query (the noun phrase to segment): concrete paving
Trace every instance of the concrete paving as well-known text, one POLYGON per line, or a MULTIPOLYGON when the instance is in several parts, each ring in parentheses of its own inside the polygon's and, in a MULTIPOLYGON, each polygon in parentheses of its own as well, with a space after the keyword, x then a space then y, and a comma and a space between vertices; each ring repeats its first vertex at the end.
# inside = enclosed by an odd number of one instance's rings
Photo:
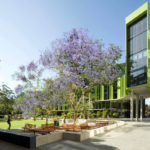
POLYGON ((94 144, 97 147, 103 150, 150 150, 150 140, 149 142, 150 136, 150 122, 128 122, 127 125, 124 126, 111 131, 106 133, 103 135, 96 136, 84 142, 83 143, 87 145, 91 145, 90 143, 94 144))
MULTIPOLYGON (((148 121, 146 122, 125 122, 127 123, 126 125, 110 131, 102 135, 99 135, 85 141, 81 143, 77 142, 69 141, 70 140, 61 141, 50 144, 45 145, 35 149, 38 150, 150 150, 150 140, 149 142, 150 136, 150 122, 148 121)), ((0 141, 0 150, 28 150, 26 149, 15 145, 0 141)))
POLYGON ((37 150, 150 150, 150 122, 127 122, 127 125, 123 126, 108 132, 102 135, 99 135, 85 141, 81 143, 69 141, 62 141, 55 143, 50 144, 37 148, 37 150))

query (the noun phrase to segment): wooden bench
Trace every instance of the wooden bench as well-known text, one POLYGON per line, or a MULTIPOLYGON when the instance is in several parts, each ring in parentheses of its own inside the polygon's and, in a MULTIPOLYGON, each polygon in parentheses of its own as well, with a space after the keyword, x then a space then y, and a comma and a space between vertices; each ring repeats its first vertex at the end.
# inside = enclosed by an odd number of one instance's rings
POLYGON ((99 127, 104 126, 105 126, 109 124, 109 123, 110 122, 106 121, 97 120, 96 122, 96 126, 101 126, 99 127))
POLYGON ((42 124, 41 127, 41 129, 46 130, 54 131, 55 129, 55 128, 54 124, 42 124))
POLYGON ((35 129, 36 127, 36 125, 32 124, 25 124, 25 127, 23 127, 25 133, 25 131, 28 131, 32 129, 35 129))
POLYGON ((81 123, 80 126, 81 130, 84 129, 90 129, 90 125, 89 127, 88 123, 81 123))
POLYGON ((62 124, 62 125, 57 127, 56 129, 61 130, 70 130, 70 131, 74 129, 76 126, 75 124, 62 124))
POLYGON ((37 128, 36 125, 30 124, 25 124, 25 127, 23 127, 24 131, 34 132, 32 133, 36 134, 34 133, 46 134, 50 133, 55 130, 55 129, 54 125, 50 124, 45 124, 40 126, 42 127, 37 128))
POLYGON ((50 133, 49 134, 52 132, 49 130, 37 129, 30 129, 30 131, 34 133, 35 136, 35 133, 39 133, 43 135, 46 134, 50 133))

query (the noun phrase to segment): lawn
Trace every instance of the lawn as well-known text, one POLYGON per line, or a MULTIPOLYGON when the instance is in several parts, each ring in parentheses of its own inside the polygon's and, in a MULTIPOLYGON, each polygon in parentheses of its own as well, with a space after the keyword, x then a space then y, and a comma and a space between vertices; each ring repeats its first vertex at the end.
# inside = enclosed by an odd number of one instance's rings
MULTIPOLYGON (((21 119, 12 119, 11 124, 11 129, 17 128, 21 128, 24 127, 24 126, 26 123, 35 124, 39 126, 39 125, 44 124, 47 122, 44 120, 36 120, 36 121, 29 119, 31 120, 27 119, 29 120, 21 119)), ((0 128, 7 129, 8 127, 7 119, 4 119, 0 118, 0 128)), ((50 120, 49 123, 52 123, 50 120)))

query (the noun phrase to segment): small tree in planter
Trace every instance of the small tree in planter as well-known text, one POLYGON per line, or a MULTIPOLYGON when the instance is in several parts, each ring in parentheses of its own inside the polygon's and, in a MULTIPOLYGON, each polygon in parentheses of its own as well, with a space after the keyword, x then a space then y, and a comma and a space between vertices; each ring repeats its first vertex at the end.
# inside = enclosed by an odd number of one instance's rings
POLYGON ((96 40, 94 40, 88 36, 87 30, 83 29, 74 29, 69 32, 65 34, 63 38, 55 41, 53 45, 54 52, 49 51, 45 51, 41 57, 41 61, 44 66, 51 68, 49 69, 55 68, 63 79, 68 83, 69 89, 66 99, 71 106, 73 110, 74 114, 74 122, 76 122, 77 114, 82 110, 83 104, 85 105, 84 101, 85 93, 90 90, 96 84, 108 84, 116 79, 120 74, 120 68, 116 65, 116 61, 121 58, 121 53, 120 48, 112 44, 106 49, 104 49, 103 44, 96 40), (79 96, 76 95, 80 92, 79 96))

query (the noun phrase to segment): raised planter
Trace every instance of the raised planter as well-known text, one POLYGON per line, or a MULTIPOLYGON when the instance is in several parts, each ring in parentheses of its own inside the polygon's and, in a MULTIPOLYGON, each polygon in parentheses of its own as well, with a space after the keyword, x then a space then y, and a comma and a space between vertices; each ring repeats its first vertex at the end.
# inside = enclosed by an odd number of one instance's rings
POLYGON ((18 133, 6 130, 4 130, 0 129, 0 139, 8 142, 13 143, 17 145, 18 145, 28 148, 35 148, 36 146, 36 136, 22 133, 18 133))
POLYGON ((43 135, 36 136, 36 147, 37 147, 50 143, 64 139, 63 138, 63 132, 54 132, 54 133, 43 135))
POLYGON ((93 129, 87 130, 85 130, 81 132, 75 132, 67 131, 57 132, 50 134, 37 136, 36 139, 36 147, 46 144, 47 144, 60 140, 67 140, 76 141, 80 142, 97 135, 99 134, 103 134, 104 132, 115 128, 121 126, 125 124, 123 121, 118 121, 114 124, 113 124, 106 126, 93 129))
POLYGON ((43 135, 39 135, 37 136, 28 134, 12 132, 13 131, 4 130, 0 129, 0 139, 5 141, 9 142, 25 147, 30 148, 34 148, 47 144, 61 140, 69 140, 76 141, 80 142, 97 135, 100 134, 104 133, 104 132, 115 128, 121 126, 125 124, 123 121, 116 121, 116 123, 115 124, 111 124, 107 126, 96 128, 88 130, 84 130, 81 132, 62 131, 57 132, 53 132, 50 134, 43 135))

